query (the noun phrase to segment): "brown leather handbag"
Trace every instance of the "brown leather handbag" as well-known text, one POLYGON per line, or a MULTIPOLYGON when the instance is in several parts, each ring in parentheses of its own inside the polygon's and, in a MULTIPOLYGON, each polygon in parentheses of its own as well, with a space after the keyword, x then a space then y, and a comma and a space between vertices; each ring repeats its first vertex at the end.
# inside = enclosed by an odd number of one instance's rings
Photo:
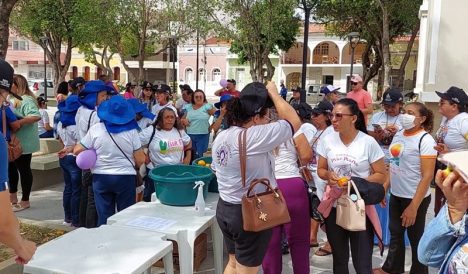
MULTIPOLYGON (((8 145, 8 161, 11 162, 19 158, 22 154, 23 150, 20 142, 12 132, 10 132, 10 141, 7 141, 8 145)), ((6 128, 7 124, 6 117, 6 112, 5 107, 2 107, 2 131, 6 141, 6 137, 7 132, 6 128)))
MULTIPOLYGON (((281 191, 277 188, 272 187, 268 179, 264 178, 252 180, 246 195, 243 196, 241 204, 242 206, 243 228, 246 231, 257 232, 272 228, 276 226, 291 222, 286 203, 281 191), (250 194, 256 186, 261 184, 267 188, 265 192, 250 194)), ((246 136, 247 130, 243 130, 238 136, 240 161, 242 180, 243 187, 245 187, 246 174, 246 136)))

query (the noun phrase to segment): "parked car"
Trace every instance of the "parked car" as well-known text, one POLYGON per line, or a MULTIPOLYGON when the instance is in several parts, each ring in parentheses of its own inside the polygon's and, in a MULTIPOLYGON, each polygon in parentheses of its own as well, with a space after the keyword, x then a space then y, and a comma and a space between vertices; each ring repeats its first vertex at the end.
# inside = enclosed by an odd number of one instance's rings
MULTIPOLYGON (((31 91, 37 96, 44 96, 44 81, 38 80, 28 80, 28 84, 31 91)), ((54 89, 53 82, 51 81, 47 81, 47 96, 50 97, 54 97, 54 89)))

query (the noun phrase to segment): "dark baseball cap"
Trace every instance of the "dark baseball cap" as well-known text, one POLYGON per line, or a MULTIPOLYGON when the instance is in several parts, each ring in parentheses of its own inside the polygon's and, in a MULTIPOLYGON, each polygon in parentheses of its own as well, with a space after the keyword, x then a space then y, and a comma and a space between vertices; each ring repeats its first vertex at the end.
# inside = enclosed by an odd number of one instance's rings
POLYGON ((241 105, 242 110, 248 115, 251 116, 261 113, 259 112, 264 108, 269 108, 273 106, 273 103, 269 97, 268 92, 265 85, 261 83, 257 82, 252 82, 245 86, 242 90, 239 98, 241 105))
POLYGON ((308 104, 305 102, 301 102, 301 103, 294 105, 294 108, 301 119, 310 119, 310 118, 312 114, 312 107, 308 104))
POLYGON ((182 91, 186 90, 190 92, 193 92, 193 89, 187 84, 183 84, 185 85, 179 85, 179 87, 182 91))
POLYGON ((445 100, 449 100, 459 105, 466 105, 468 102, 468 96, 464 90, 460 88, 453 86, 452 86, 444 93, 437 91, 436 92, 436 93, 440 98, 445 100))
POLYGON ((143 89, 149 88, 153 89, 153 87, 152 83, 148 82, 149 81, 144 81, 141 86, 143 89))
POLYGON ((384 92, 382 99, 383 97, 381 104, 390 105, 394 105, 403 102, 403 97, 402 92, 400 89, 396 88, 391 88, 384 92))
POLYGON ((332 112, 333 110, 333 104, 330 102, 326 100, 322 100, 313 110, 312 108, 312 113, 319 114, 323 114, 327 113, 328 114, 332 112))
POLYGON ((11 91, 11 88, 13 84, 13 80, 14 70, 9 63, 2 59, 0 59, 0 89, 4 89, 5 90, 14 97, 19 100, 22 100, 22 98, 16 94, 11 91))
POLYGON ((165 84, 160 84, 156 89, 155 91, 158 93, 171 93, 171 89, 169 85, 165 84))
POLYGON ((297 86, 298 87, 295 87, 291 88, 291 91, 294 92, 300 92, 301 90, 301 88, 297 86))
POLYGON ((77 77, 71 82, 70 86, 74 89, 76 89, 80 86, 84 86, 86 84, 86 80, 82 77, 77 77))

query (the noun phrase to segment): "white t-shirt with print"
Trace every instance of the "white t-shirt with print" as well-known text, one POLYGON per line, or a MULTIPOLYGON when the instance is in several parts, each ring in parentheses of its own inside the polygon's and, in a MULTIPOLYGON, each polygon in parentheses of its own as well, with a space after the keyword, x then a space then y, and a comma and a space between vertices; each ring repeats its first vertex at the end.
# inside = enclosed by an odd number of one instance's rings
POLYGON ((293 137, 280 145, 278 151, 275 150, 275 175, 276 179, 280 179, 297 177, 301 177, 299 170, 297 162, 298 158, 297 152, 294 143, 294 138, 300 135, 300 134, 304 134, 310 146, 312 146, 313 138, 317 130, 312 124, 308 123, 303 123, 299 130, 295 133, 293 137))
POLYGON ((170 131, 154 129, 154 127, 150 126, 140 132, 139 136, 142 146, 148 145, 154 130, 154 136, 148 148, 150 159, 154 166, 166 164, 181 164, 184 157, 184 146, 188 145, 191 140, 184 130, 179 131, 174 128, 170 131))
MULTIPOLYGON (((274 156, 271 150, 293 137, 293 129, 289 122, 282 120, 278 121, 264 125, 253 126, 247 129, 247 141, 246 148, 247 152, 246 167, 246 186, 242 187, 242 179, 240 167, 238 136, 244 128, 233 126, 219 133, 212 146, 212 158, 213 156, 212 168, 216 173, 220 198, 224 201, 229 203, 240 204, 242 196, 246 193, 252 180, 262 178, 268 178, 273 187, 276 187, 276 182, 274 174, 274 156)), ((261 192, 265 191, 265 187, 256 187, 253 192, 261 192)))
POLYGON ((446 144, 449 149, 453 151, 454 150, 468 149, 468 113, 462 112, 464 113, 460 113, 448 121, 447 118, 443 117, 441 123, 440 127, 435 136, 442 136, 444 144, 446 144))
POLYGON ((160 110, 166 107, 173 109, 175 113, 176 117, 178 117, 178 113, 176 108, 174 106, 172 102, 168 102, 167 104, 162 106, 158 103, 153 106, 151 112, 156 115, 156 119, 160 110))
POLYGON ((88 131, 88 128, 90 128, 94 125, 101 122, 97 114, 97 111, 93 110, 91 110, 83 106, 81 106, 78 110, 75 117, 76 124, 79 138, 80 141, 85 136, 88 131))
POLYGON ((319 143, 317 150, 318 154, 326 159, 328 164, 328 169, 335 172, 340 176, 354 176, 362 178, 367 178, 371 172, 371 164, 384 157, 384 153, 374 138, 360 131, 359 131, 354 140, 347 146, 342 143, 338 132, 329 133, 326 138, 322 139, 319 143), (347 170, 346 174, 340 174, 339 170, 347 170))
POLYGON ((136 173, 134 166, 135 165, 133 153, 141 148, 141 143, 136 129, 115 134, 111 133, 114 140, 123 151, 128 158, 126 158, 111 138, 103 123, 99 123, 93 126, 81 141, 81 144, 87 149, 96 149, 97 159, 95 167, 91 170, 93 174, 120 175, 135 175, 136 173))
POLYGON ((318 172, 317 171, 317 167, 319 156, 318 152, 317 151, 318 146, 321 140, 325 139, 326 136, 331 133, 335 131, 332 126, 329 126, 323 130, 318 130, 315 134, 313 138, 312 147, 313 153, 313 157, 309 163, 308 166, 310 170, 314 173, 318 172))
POLYGON ((143 130, 149 127, 153 124, 154 121, 148 118, 144 117, 143 117, 138 121, 137 122, 137 123, 141 130, 143 130))
POLYGON ((61 122, 59 122, 57 126, 57 132, 59 136, 65 147, 75 146, 78 142, 78 134, 77 130, 76 125, 70 125, 64 128, 61 122))
MULTIPOLYGON (((382 129, 384 129, 389 126, 396 126, 398 130, 402 129, 401 123, 399 119, 400 115, 394 116, 393 117, 388 115, 385 111, 382 111, 373 115, 372 116, 371 121, 367 126, 367 130, 370 131, 374 132, 374 129, 375 130, 373 125, 376 124, 380 125, 382 129)), ((390 158, 389 150, 388 149, 389 145, 384 145, 379 142, 385 155, 385 158, 386 164, 390 158)))
MULTIPOLYGON (((391 156, 389 169, 391 186, 391 193, 396 196, 403 198, 413 198, 422 177, 421 172, 421 158, 437 158, 437 151, 433 148, 436 144, 432 136, 423 130, 411 136, 405 136, 404 131, 402 130, 397 132, 389 148, 389 152, 391 156), (421 145, 419 150, 419 143, 421 140, 421 145)), ((430 195, 430 190, 429 188, 425 196, 426 197, 430 195)))
POLYGON ((49 121, 49 117, 47 111, 44 109, 39 109, 41 119, 38 122, 38 134, 40 135, 46 132, 45 125, 46 124, 50 123, 49 121))

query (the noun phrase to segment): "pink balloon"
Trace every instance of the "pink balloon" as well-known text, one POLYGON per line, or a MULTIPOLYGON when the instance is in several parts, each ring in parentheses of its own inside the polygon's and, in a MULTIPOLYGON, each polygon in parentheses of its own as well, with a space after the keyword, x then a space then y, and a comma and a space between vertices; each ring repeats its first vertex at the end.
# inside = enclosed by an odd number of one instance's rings
POLYGON ((227 83, 228 83, 226 79, 221 79, 219 83, 220 83, 220 87, 221 85, 224 89, 225 88, 227 87, 227 83))
POLYGON ((94 167, 96 163, 97 158, 96 151, 92 149, 88 150, 86 150, 80 153, 76 158, 76 163, 78 167, 84 170, 90 169, 94 167))

